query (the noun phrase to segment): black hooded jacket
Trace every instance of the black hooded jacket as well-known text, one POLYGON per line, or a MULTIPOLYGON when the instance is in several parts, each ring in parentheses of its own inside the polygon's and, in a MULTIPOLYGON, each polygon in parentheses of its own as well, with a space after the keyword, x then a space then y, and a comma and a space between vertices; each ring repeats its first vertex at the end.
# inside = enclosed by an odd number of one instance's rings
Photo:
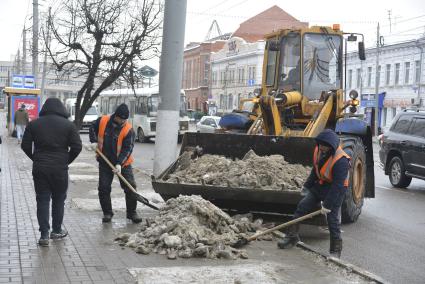
POLYGON ((68 114, 64 106, 60 100, 55 98, 48 98, 43 106, 38 119, 30 122, 26 128, 21 145, 22 149, 33 162, 33 170, 47 170, 51 171, 58 170, 67 170, 70 163, 78 156, 82 149, 82 143, 77 129, 73 122, 68 120, 68 114))
MULTIPOLYGON (((317 189, 323 193, 325 193, 326 197, 324 200, 324 207, 329 209, 332 208, 338 194, 341 193, 345 193, 346 187, 345 189, 344 182, 348 174, 349 166, 349 159, 343 157, 334 164, 332 171, 332 184, 328 184, 320 185, 318 182, 319 180, 313 167, 309 177, 306 181, 304 185, 306 188, 310 188, 317 187, 317 189)), ((331 147, 332 147, 331 155, 333 155, 339 146, 340 143, 339 138, 334 131, 329 129, 324 129, 315 139, 318 144, 323 143, 331 147)), ((329 156, 319 158, 319 167, 321 168, 329 156)))

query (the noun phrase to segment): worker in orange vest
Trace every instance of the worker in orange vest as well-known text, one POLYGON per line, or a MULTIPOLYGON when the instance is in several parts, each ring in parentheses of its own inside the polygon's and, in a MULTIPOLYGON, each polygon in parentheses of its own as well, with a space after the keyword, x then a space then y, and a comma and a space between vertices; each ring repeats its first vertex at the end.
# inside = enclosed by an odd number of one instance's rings
MULTIPOLYGON (((116 168, 115 172, 120 172, 129 183, 136 189, 136 186, 131 164, 134 160, 131 154, 133 150, 135 138, 135 134, 130 123, 127 120, 129 116, 129 110, 127 104, 122 104, 117 107, 115 112, 110 116, 103 116, 94 121, 90 129, 90 142, 97 143, 97 148, 108 158, 110 162, 114 164, 116 168)), ((114 173, 104 160, 98 157, 99 167, 99 179, 98 192, 100 204, 103 212, 102 223, 109 223, 114 215, 112 210, 111 199, 111 185, 114 177, 114 173)), ((137 202, 131 190, 127 187, 125 183, 120 180, 120 186, 125 190, 126 209, 127 218, 132 220, 135 224, 141 222, 142 218, 136 213, 137 202)))
MULTIPOLYGON (((293 218, 297 218, 307 214, 317 209, 319 203, 322 202, 323 212, 326 212, 328 226, 330 234, 330 254, 335 257, 340 257, 342 249, 342 243, 339 213, 348 187, 349 179, 350 156, 344 152, 340 145, 339 137, 333 130, 325 129, 315 139, 317 143, 313 156, 313 167, 311 172, 303 187, 303 192, 305 195, 298 205, 293 218)), ((295 225, 288 229, 286 236, 278 242, 278 247, 282 249, 290 248, 297 244, 300 239, 298 233, 299 226, 295 225)))

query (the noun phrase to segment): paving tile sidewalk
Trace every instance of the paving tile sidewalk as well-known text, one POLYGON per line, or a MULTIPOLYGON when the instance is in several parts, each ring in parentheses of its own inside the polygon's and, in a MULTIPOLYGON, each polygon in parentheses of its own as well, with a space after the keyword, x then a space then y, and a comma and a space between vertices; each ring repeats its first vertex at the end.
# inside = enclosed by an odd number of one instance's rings
MULTIPOLYGON (((46 248, 38 247, 37 242, 39 235, 36 214, 36 204, 31 172, 32 163, 23 154, 15 139, 2 136, 3 140, 1 156, 0 199, 0 282, 23 283, 128 283, 133 281, 126 268, 135 265, 137 256, 133 251, 121 249, 113 244, 114 232, 110 226, 103 227, 100 223, 98 213, 84 212, 70 208, 68 199, 66 207, 64 225, 70 233, 69 237, 58 241, 51 241, 50 247, 46 248)), ((131 224, 125 224, 131 232, 137 228, 131 224)))
MULTIPOLYGON (((267 261, 282 264, 285 268, 283 272, 289 283, 345 283, 345 274, 337 271, 299 249, 285 251, 277 250, 275 242, 256 242, 249 246, 249 252, 253 259, 232 261, 228 260, 192 259, 167 260, 163 255, 152 254, 147 256, 136 254, 132 249, 120 247, 113 242, 114 236, 121 231, 132 232, 137 231, 138 226, 126 220, 124 211, 117 211, 111 224, 101 224, 101 211, 82 210, 71 206, 73 196, 97 199, 97 196, 88 196, 90 191, 95 191, 96 183, 82 182, 71 182, 65 210, 64 226, 69 232, 69 236, 63 240, 51 241, 49 247, 38 247, 37 242, 39 237, 35 196, 31 172, 32 163, 24 154, 14 138, 5 137, 0 116, 0 132, 2 132, 3 143, 0 147, 0 160, 2 171, 0 175, 0 283, 134 283, 136 279, 127 272, 129 268, 169 267, 174 266, 205 267, 223 265, 254 263, 260 264, 267 261)), ((93 161, 85 151, 77 162, 93 161)), ((143 216, 152 215, 152 210, 138 207, 143 216)), ((148 177, 142 182, 148 187, 148 177)))

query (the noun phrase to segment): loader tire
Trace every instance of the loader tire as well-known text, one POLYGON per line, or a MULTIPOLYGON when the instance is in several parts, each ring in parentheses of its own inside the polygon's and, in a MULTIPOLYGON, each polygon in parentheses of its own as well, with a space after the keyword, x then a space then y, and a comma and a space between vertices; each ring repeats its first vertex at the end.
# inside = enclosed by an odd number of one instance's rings
POLYGON ((351 223, 356 222, 360 214, 364 201, 364 197, 366 186, 366 154, 365 147, 360 137, 352 136, 342 136, 341 139, 343 150, 351 157, 349 173, 349 184, 344 201, 343 202, 341 212, 342 223, 351 223))
POLYGON ((137 138, 138 142, 143 143, 144 143, 148 142, 148 138, 145 136, 143 131, 142 128, 138 128, 137 133, 137 138))

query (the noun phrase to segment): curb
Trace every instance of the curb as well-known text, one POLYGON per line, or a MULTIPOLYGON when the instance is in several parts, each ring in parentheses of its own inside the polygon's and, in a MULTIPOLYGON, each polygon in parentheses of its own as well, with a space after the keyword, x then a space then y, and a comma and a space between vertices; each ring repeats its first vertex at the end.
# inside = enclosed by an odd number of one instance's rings
POLYGON ((321 257, 326 260, 326 261, 337 265, 345 269, 350 272, 352 272, 361 276, 365 278, 370 281, 374 281, 375 283, 384 284, 390 283, 379 276, 378 276, 364 269, 350 263, 334 257, 330 257, 320 252, 316 249, 302 242, 298 242, 297 247, 313 253, 321 257))

